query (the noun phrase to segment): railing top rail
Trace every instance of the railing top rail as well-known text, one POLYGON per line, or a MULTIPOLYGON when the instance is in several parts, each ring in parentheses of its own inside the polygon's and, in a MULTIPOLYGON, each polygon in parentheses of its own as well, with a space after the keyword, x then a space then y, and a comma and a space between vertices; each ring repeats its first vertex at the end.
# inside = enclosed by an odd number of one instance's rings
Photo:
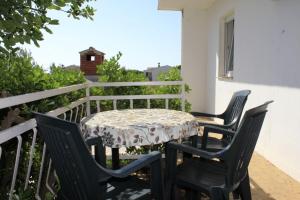
POLYGON ((32 102, 38 100, 44 99, 50 97, 56 96, 62 94, 71 92, 76 90, 81 89, 88 87, 111 87, 132 86, 156 86, 177 85, 182 85, 184 81, 155 81, 151 82, 147 81, 149 82, 109 82, 101 83, 97 82, 93 83, 86 83, 69 86, 55 89, 48 90, 20 95, 9 97, 4 98, 0 98, 0 109, 18 105, 25 103, 32 102))
POLYGON ((9 140, 18 136, 19 135, 23 134, 23 133, 36 127, 36 121, 35 119, 31 119, 22 123, 11 127, 2 131, 0 131, 0 144, 1 144, 9 140))
POLYGON ((89 83, 89 87, 113 87, 130 86, 158 86, 175 85, 181 85, 185 82, 181 81, 148 81, 146 82, 95 82, 89 83))
POLYGON ((63 87, 55 89, 40 91, 41 92, 28 93, 26 94, 9 97, 4 98, 0 98, 0 109, 1 109, 22 104, 25 103, 32 102, 38 100, 44 99, 49 97, 56 96, 62 94, 67 93, 78 90, 78 89, 82 89, 87 87, 87 83, 82 83, 84 84, 70 85, 72 86, 63 87))
POLYGON ((158 99, 177 99, 181 98, 181 95, 179 94, 159 94, 157 95, 127 95, 109 96, 90 96, 90 100, 137 100, 158 99))
POLYGON ((76 100, 78 101, 73 102, 67 106, 64 106, 48 112, 45 114, 52 116, 57 116, 66 112, 73 108, 78 106, 82 104, 87 102, 88 100, 89 99, 85 97, 83 98, 76 100))

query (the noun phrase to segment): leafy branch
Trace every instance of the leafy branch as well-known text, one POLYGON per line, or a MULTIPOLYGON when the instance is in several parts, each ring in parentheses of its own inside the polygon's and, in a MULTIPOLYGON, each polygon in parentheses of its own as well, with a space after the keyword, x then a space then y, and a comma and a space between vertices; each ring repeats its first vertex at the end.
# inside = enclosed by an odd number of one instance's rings
POLYGON ((0 56, 6 56, 10 54, 15 54, 19 49, 17 45, 26 43, 29 44, 32 42, 39 48, 39 42, 43 40, 43 30, 51 34, 52 32, 49 25, 59 25, 59 20, 49 16, 48 11, 52 10, 64 12, 74 19, 80 19, 80 17, 86 18, 92 20, 94 15, 95 11, 90 5, 85 5, 88 3, 97 0, 43 0, 45 1, 37 0, 0 0, 0 56))

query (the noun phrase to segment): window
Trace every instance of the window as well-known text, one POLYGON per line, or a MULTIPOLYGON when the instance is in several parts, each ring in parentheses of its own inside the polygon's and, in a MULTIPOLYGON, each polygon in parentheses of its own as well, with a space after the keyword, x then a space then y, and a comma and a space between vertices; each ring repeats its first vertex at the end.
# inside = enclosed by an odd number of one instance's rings
POLYGON ((224 47, 225 45, 224 54, 224 64, 225 76, 229 77, 233 76, 232 75, 234 64, 233 60, 234 56, 234 19, 231 20, 225 23, 225 40, 224 47))
POLYGON ((221 46, 220 53, 221 57, 219 65, 219 76, 228 78, 232 78, 233 77, 234 63, 234 19, 233 15, 231 15, 224 18, 223 18, 221 26, 221 46))
POLYGON ((87 55, 86 58, 87 61, 95 61, 95 56, 93 55, 87 55))

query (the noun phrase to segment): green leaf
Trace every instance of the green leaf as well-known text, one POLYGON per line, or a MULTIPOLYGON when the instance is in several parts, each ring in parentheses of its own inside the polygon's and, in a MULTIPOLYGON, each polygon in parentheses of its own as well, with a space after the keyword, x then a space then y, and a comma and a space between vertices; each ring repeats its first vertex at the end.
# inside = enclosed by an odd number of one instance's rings
POLYGON ((48 33, 52 34, 53 33, 48 27, 44 27, 44 28, 48 33))
POLYGON ((40 46, 37 41, 38 40, 33 40, 33 41, 35 45, 35 46, 40 47, 40 46))
POLYGON ((61 7, 57 5, 53 4, 52 5, 48 7, 48 9, 53 10, 61 10, 61 7))
POLYGON ((59 25, 59 20, 55 19, 53 19, 49 21, 49 24, 54 25, 59 25))

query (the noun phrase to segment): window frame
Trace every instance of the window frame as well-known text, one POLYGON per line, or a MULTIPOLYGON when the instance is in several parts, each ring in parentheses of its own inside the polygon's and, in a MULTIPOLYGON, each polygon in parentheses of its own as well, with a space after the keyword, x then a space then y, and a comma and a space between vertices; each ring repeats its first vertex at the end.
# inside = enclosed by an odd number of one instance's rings
POLYGON ((96 60, 96 55, 91 55, 87 54, 86 57, 86 61, 93 62, 96 60))
POLYGON ((220 23, 220 36, 219 52, 219 56, 218 77, 221 78, 229 79, 233 79, 233 74, 235 65, 234 64, 234 53, 235 47, 234 49, 235 44, 233 43, 235 43, 234 38, 235 40, 235 16, 233 10, 226 15, 221 18, 220 23), (226 45, 226 32, 227 32, 226 28, 226 24, 227 24, 232 21, 233 21, 233 25, 232 38, 233 36, 232 42, 232 46, 233 53, 232 60, 232 70, 228 70, 229 66, 230 65, 226 65, 227 60, 226 57, 226 49, 225 51, 226 45))

